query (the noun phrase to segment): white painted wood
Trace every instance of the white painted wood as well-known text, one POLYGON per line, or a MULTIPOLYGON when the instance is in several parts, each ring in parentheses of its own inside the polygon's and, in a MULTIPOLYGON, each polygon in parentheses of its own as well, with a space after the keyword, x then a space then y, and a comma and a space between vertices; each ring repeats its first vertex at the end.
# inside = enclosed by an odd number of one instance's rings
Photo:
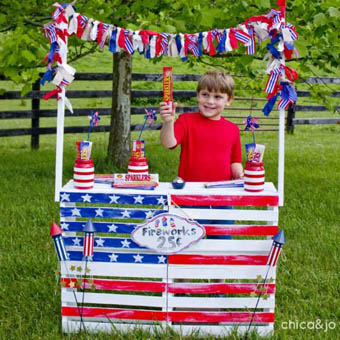
MULTIPOLYGON (((255 280, 259 274, 264 278, 266 274, 268 267, 266 266, 252 266, 244 265, 240 266, 222 265, 207 266, 205 265, 169 265, 169 278, 176 279, 250 279, 255 280)), ((269 271, 268 278, 272 277, 274 280, 276 276, 276 267, 272 267, 269 271)))
MULTIPOLYGON (((84 304, 100 304, 132 306, 157 307, 164 307, 166 304, 166 298, 161 296, 134 295, 128 294, 118 294, 98 293, 94 293, 86 291, 84 295, 84 304)), ((74 296, 72 292, 67 289, 62 288, 62 297, 63 305, 67 305, 68 302, 74 302, 74 296)), ((83 293, 77 290, 76 295, 78 303, 83 301, 83 293)))
MULTIPOLYGON (((267 240, 238 240, 232 239, 228 240, 218 239, 202 239, 197 243, 186 249, 181 251, 180 254, 190 254, 233 255, 237 254, 244 255, 256 254, 263 255, 267 255, 273 243, 271 239, 267 240)), ((115 254, 124 253, 154 254, 159 254, 150 249, 128 248, 98 247, 94 247, 94 252, 114 252, 115 254)), ((82 251, 84 247, 80 246, 68 246, 67 251, 82 251)), ((71 237, 65 236, 65 240, 71 237)), ((78 238, 82 238, 80 235, 78 238)))
POLYGON ((183 217, 189 217, 192 219, 202 219, 207 220, 211 219, 216 220, 228 220, 251 221, 269 221, 278 220, 278 213, 274 211, 267 210, 233 209, 181 209, 170 206, 169 209, 169 213, 176 214, 183 217))
POLYGON ((279 147, 278 154, 278 184, 279 202, 279 206, 283 206, 284 204, 284 161, 285 145, 284 147, 285 139, 285 111, 284 109, 280 109, 279 118, 279 142, 278 149, 279 147))
POLYGON ((64 126, 65 104, 65 87, 61 86, 62 91, 60 94, 60 99, 58 100, 57 119, 57 134, 56 153, 55 176, 55 201, 59 203, 59 194, 61 190, 62 186, 63 168, 63 154, 64 132, 64 126))
MULTIPOLYGON (((89 261, 87 266, 90 271, 86 276, 99 276, 118 277, 151 278, 157 278, 161 279, 166 278, 166 264, 145 264, 123 263, 90 262, 89 261)), ((65 261, 68 268, 70 274, 84 274, 84 270, 85 264, 83 261, 65 261), (79 273, 74 271, 72 272, 70 268, 71 266, 82 267, 83 271, 82 273, 79 273)), ((66 271, 62 266, 61 273, 64 276, 68 276, 66 271)))
MULTIPOLYGON (((100 331, 108 333, 113 332, 114 327, 118 330, 124 332, 132 332, 135 328, 147 330, 153 334, 162 330, 166 335, 165 328, 156 324, 152 325, 138 324, 129 324, 113 322, 112 323, 94 322, 85 322, 86 330, 92 333, 98 332, 100 331)), ((199 326, 195 325, 172 325, 171 328, 181 336, 189 335, 195 332, 199 331, 199 337, 208 335, 225 336, 235 330, 235 325, 203 325, 199 326)), ((274 323, 267 323, 269 324, 258 326, 252 326, 250 329, 250 333, 256 329, 259 335, 263 336, 267 336, 272 334, 274 330, 274 323)), ((76 332, 80 329, 80 321, 75 321, 69 320, 67 323, 63 324, 63 331, 67 333, 76 332)), ((240 335, 244 335, 248 329, 248 325, 244 325, 237 327, 237 333, 240 335)))
MULTIPOLYGON (((226 297, 173 297, 169 298, 169 307, 190 308, 201 309, 210 308, 214 309, 225 308, 233 308, 238 309, 251 308, 255 308, 257 301, 257 297, 252 298, 248 298, 230 297, 226 296, 226 297)), ((259 303, 257 308, 275 308, 275 298, 269 298, 266 300, 260 297, 259 303)))
MULTIPOLYGON (((173 189, 171 183, 165 182, 160 182, 158 187, 153 190, 142 190, 142 194, 159 195, 159 194, 166 195, 225 195, 248 196, 278 196, 278 193, 273 184, 269 182, 265 183, 264 190, 258 193, 253 193, 247 192, 242 188, 205 188, 203 182, 187 182, 184 188, 179 190, 173 189)), ((100 193, 109 194, 113 193, 118 195, 121 194, 141 194, 141 190, 131 189, 125 189, 113 188, 107 184, 95 183, 93 189, 88 189, 83 193, 100 193)), ((72 193, 77 192, 83 192, 74 188, 73 180, 70 180, 67 184, 62 187, 63 191, 72 193)))

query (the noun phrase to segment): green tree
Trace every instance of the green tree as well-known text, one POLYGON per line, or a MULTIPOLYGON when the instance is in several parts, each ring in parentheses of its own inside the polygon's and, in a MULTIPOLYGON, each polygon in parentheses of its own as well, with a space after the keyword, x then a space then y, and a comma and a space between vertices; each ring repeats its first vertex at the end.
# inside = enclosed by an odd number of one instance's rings
MULTIPOLYGON (((207 0, 135 0, 81 0, 76 3, 77 11, 83 14, 101 21, 134 30, 143 29, 172 33, 179 32, 196 32, 219 28, 233 27, 242 22, 250 16, 268 13, 270 8, 276 8, 276 0, 245 0, 241 1, 207 0)), ((49 49, 48 40, 43 37, 42 27, 44 23, 48 22, 53 10, 53 0, 48 5, 45 1, 35 0, 20 1, 16 0, 2 0, 0 6, 0 72, 14 81, 23 85, 23 92, 28 91, 31 83, 38 79, 38 67, 42 65, 42 61, 49 49)), ((313 75, 316 69, 327 74, 331 75, 339 64, 339 42, 338 38, 339 0, 321 0, 315 1, 296 0, 287 2, 286 20, 295 26, 299 35, 299 39, 296 45, 300 53, 300 58, 294 58, 286 63, 296 69, 302 75, 313 75)), ((196 59, 189 57, 189 63, 202 62, 220 64, 234 74, 244 74, 254 79, 264 69, 259 70, 255 65, 257 59, 262 59, 267 51, 264 46, 259 48, 255 56, 246 56, 243 47, 235 51, 218 56, 214 59, 206 56, 196 59)), ((95 43, 82 41, 72 36, 69 41, 69 62, 93 52, 96 48, 95 43)), ((119 127, 111 129, 110 148, 116 143, 111 136, 119 127)), ((118 121, 120 117, 112 118, 112 126, 118 121)), ((111 153, 110 156, 116 160, 119 155, 111 153)), ((317 88, 313 91, 317 95, 321 93, 317 88)), ((320 99, 325 99, 325 92, 322 92, 320 99)), ((119 56, 115 56, 116 61, 123 59, 119 56)), ((250 86, 257 86, 255 79, 250 86)), ((116 67, 117 73, 120 68, 116 67)))

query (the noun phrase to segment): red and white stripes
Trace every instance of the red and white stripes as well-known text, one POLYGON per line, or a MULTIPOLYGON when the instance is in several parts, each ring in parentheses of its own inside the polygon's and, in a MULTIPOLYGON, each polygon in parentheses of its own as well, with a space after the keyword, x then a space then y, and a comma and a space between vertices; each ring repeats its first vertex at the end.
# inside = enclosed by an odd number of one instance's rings
POLYGON ((263 166, 263 162, 251 162, 247 161, 246 166, 244 172, 244 188, 246 191, 253 192, 258 192, 263 191, 264 187, 265 179, 265 171, 263 166))
POLYGON ((75 188, 84 190, 93 188, 94 182, 94 167, 92 159, 88 160, 76 159, 76 162, 74 166, 74 171, 73 176, 74 186, 75 188))

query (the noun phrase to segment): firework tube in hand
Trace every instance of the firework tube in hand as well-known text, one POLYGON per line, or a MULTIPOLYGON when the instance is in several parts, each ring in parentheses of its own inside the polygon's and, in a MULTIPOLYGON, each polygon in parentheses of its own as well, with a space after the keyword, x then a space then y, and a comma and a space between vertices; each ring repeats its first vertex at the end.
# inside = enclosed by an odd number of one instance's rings
POLYGON ((172 67, 163 67, 163 101, 171 106, 171 112, 173 108, 173 78, 172 67))

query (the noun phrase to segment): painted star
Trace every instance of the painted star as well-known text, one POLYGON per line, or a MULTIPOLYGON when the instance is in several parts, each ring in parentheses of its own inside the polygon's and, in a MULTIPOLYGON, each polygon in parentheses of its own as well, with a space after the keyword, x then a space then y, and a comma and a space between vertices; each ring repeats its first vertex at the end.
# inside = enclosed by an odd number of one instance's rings
POLYGON ((121 241, 123 249, 124 248, 126 248, 124 247, 129 248, 131 243, 132 242, 130 242, 126 239, 123 240, 125 241, 121 241))
POLYGON ((157 201, 159 205, 163 205, 168 201, 163 197, 165 196, 162 196, 158 198, 157 201))
POLYGON ((71 212, 72 212, 72 216, 77 216, 81 217, 81 215, 80 210, 75 207, 71 212))
POLYGON ((83 202, 87 202, 91 203, 91 198, 93 197, 87 194, 82 196, 81 196, 83 200, 83 202))
POLYGON ((70 195, 71 194, 64 193, 62 193, 60 197, 61 199, 61 201, 68 201, 69 203, 70 199, 69 197, 70 195))
POLYGON ((109 195, 110 201, 110 203, 118 203, 118 198, 119 200, 120 196, 112 195, 110 197, 109 195))
POLYGON ((135 263, 139 262, 142 263, 142 260, 144 256, 142 256, 139 254, 135 255, 133 255, 135 262, 135 263))
POLYGON ((81 244, 80 245, 81 239, 77 237, 76 238, 71 241, 73 241, 73 245, 76 246, 80 246, 81 244))
POLYGON ((144 197, 143 197, 139 195, 132 198, 134 198, 134 204, 140 203, 141 205, 143 202, 144 197))
POLYGON ((122 213, 122 218, 126 217, 127 218, 131 217, 130 216, 130 212, 128 210, 124 210, 122 213))
POLYGON ((165 260, 166 262, 166 257, 162 255, 160 256, 158 256, 158 263, 166 263, 165 260))
POLYGON ((146 212, 145 213, 145 218, 148 219, 152 217, 153 217, 154 213, 154 212, 150 210, 146 212))
POLYGON ((98 247, 103 247, 104 245, 105 240, 101 238, 97 239, 94 241, 96 242, 98 247))
POLYGON ((99 208, 95 210, 96 214, 96 216, 99 216, 103 217, 103 214, 104 210, 100 208, 99 208))
POLYGON ((62 225, 60 225, 63 230, 68 230, 69 224, 68 224, 64 222, 62 223, 60 224, 62 225))
POLYGON ((117 262, 118 255, 117 255, 113 253, 110 255, 109 254, 110 262, 117 262))
POLYGON ((113 225, 109 225, 107 226, 109 230, 107 231, 110 232, 114 232, 115 233, 116 232, 118 227, 116 225, 112 224, 113 225))

